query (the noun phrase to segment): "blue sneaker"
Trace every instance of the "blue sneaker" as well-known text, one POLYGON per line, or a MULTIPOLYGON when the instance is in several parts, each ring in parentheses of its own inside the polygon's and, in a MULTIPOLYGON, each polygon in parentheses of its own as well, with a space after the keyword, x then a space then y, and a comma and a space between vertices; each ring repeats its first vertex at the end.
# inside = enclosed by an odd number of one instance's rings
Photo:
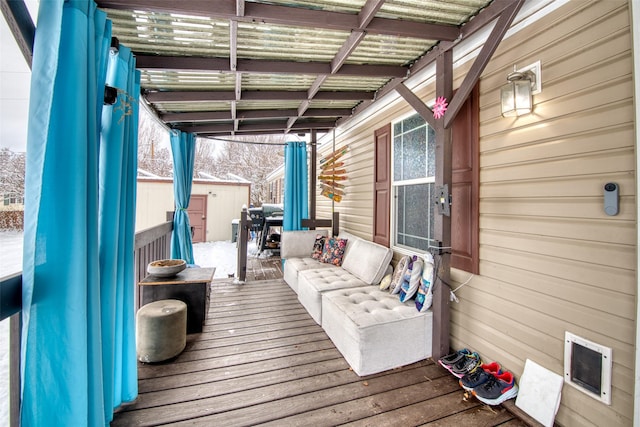
POLYGON ((498 405, 507 400, 516 397, 518 392, 518 387, 511 372, 507 371, 498 375, 492 375, 487 382, 484 383, 473 389, 473 395, 482 402, 489 405, 498 405))
POLYGON ((494 375, 498 375, 502 373, 500 365, 496 362, 493 362, 489 364, 482 364, 479 369, 477 369, 470 373, 463 376, 459 381, 460 386, 468 391, 472 391, 473 389, 486 382, 494 375))

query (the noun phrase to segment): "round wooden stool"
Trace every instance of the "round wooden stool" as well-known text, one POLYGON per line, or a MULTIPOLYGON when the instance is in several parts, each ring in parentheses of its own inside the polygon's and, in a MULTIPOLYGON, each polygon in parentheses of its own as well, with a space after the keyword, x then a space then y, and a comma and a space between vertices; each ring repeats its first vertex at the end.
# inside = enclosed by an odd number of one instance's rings
POLYGON ((168 299, 149 303, 140 308, 137 313, 137 328, 136 335, 138 360, 145 363, 158 362, 173 358, 181 353, 186 345, 187 313, 187 307, 184 302, 173 299, 168 299))

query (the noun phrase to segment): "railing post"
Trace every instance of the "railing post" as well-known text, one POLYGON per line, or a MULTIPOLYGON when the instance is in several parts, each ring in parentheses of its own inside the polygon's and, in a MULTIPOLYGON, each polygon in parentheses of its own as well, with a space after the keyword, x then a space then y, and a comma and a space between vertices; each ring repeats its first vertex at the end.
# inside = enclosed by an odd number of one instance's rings
POLYGON ((20 352, 21 346, 21 314, 17 313, 9 318, 10 325, 9 336, 9 387, 9 427, 20 427, 20 410, 21 402, 20 397, 21 383, 20 374, 21 370, 20 363, 21 356, 20 352))
POLYGON ((236 279, 239 283, 243 283, 246 281, 247 259, 247 243, 249 232, 249 227, 251 226, 251 222, 248 218, 247 208, 243 208, 238 226, 239 228, 239 235, 237 241, 238 254, 237 255, 237 266, 236 279))

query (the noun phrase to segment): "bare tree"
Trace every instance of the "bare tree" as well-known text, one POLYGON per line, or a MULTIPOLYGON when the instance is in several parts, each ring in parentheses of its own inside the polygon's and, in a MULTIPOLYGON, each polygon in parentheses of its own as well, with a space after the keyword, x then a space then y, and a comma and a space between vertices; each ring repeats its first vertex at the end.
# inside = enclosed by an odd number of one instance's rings
MULTIPOLYGON (((201 172, 223 179, 228 179, 230 174, 239 176, 251 182, 251 203, 259 207, 269 196, 266 176, 283 163, 283 146, 285 139, 285 135, 260 135, 248 137, 202 138, 197 138, 194 165, 194 177, 198 177, 201 172)), ((165 177, 172 176, 173 161, 171 151, 166 142, 169 138, 166 130, 156 122, 147 113, 140 113, 138 144, 138 167, 159 176, 165 177)))
POLYGON ((138 167, 144 170, 159 176, 166 177, 172 176, 172 156, 168 144, 168 131, 152 119, 146 112, 142 112, 139 116, 138 141, 138 167))
POLYGON ((201 143, 219 144, 223 141, 224 145, 218 145, 218 155, 211 164, 211 174, 222 177, 230 173, 241 176, 252 183, 251 203, 256 206, 260 206, 264 201, 268 200, 269 190, 266 178, 274 169, 283 164, 284 158, 284 135, 260 135, 249 137, 233 137, 233 141, 208 140, 201 143))
POLYGON ((0 151, 0 195, 16 199, 22 200, 24 196, 25 178, 25 161, 26 163, 25 153, 16 153, 7 148, 2 148, 0 151))

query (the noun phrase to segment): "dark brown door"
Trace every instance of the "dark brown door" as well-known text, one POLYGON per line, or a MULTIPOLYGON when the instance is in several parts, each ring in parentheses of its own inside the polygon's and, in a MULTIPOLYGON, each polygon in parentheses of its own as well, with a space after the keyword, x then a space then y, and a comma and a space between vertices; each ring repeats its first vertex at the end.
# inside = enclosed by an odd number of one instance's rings
POLYGON ((190 224, 193 232, 192 239, 193 243, 206 242, 206 209, 207 195, 191 195, 188 211, 190 224))
POLYGON ((384 246, 389 247, 390 241, 390 202, 391 180, 390 174, 391 160, 391 123, 375 131, 374 187, 374 226, 373 241, 384 246))

